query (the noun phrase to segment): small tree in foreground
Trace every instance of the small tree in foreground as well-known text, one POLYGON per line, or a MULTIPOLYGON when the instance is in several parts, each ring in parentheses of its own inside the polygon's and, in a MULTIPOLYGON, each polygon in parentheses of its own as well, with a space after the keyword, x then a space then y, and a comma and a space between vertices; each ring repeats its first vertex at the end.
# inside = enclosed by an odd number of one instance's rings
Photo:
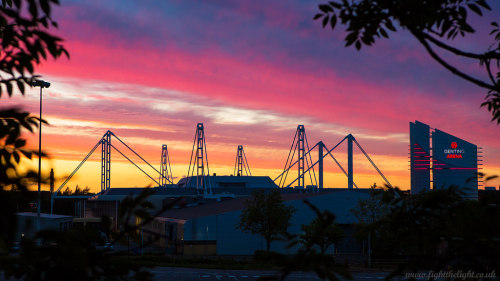
POLYGON ((343 237, 343 231, 338 225, 334 223, 335 215, 329 212, 325 211, 318 216, 308 224, 301 227, 303 233, 300 237, 302 244, 307 245, 314 245, 318 247, 321 255, 325 255, 328 249, 332 246, 339 243, 343 237))
POLYGON ((320 211, 318 208, 306 200, 303 202, 310 207, 315 212, 316 216, 314 220, 312 220, 310 224, 301 226, 304 232, 301 236, 289 234, 289 242, 288 249, 300 245, 299 249, 294 255, 290 256, 281 255, 276 259, 276 263, 282 268, 279 276, 270 276, 267 280, 285 280, 293 271, 313 271, 321 280, 338 281, 340 276, 341 278, 352 280, 352 276, 345 265, 336 263, 334 256, 326 254, 326 250, 332 245, 341 241, 343 236, 343 232, 335 222, 335 215, 327 210, 320 211), (320 253, 315 249, 320 248, 320 253))
POLYGON ((254 192, 251 199, 247 199, 245 203, 246 207, 242 212, 240 216, 240 221, 236 228, 248 233, 258 234, 264 237, 266 241, 266 249, 269 253, 271 242, 278 239, 281 235, 285 234, 290 224, 290 220, 293 214, 296 211, 294 207, 285 205, 281 196, 278 190, 274 190, 267 194, 262 190, 254 192))

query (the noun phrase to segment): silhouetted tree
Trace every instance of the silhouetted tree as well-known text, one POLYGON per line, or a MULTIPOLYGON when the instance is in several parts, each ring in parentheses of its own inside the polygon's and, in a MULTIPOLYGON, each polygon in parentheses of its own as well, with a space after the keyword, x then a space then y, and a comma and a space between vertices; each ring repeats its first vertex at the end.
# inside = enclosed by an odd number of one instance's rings
POLYGON ((0 53, 0 85, 2 85, 0 92, 0 98, 5 90, 11 97, 15 85, 23 95, 26 86, 31 87, 31 80, 38 77, 35 73, 35 67, 50 56, 55 59, 59 58, 63 53, 69 58, 69 54, 62 44, 62 39, 49 33, 50 27, 57 27, 57 23, 51 18, 51 12, 53 4, 58 4, 59 0, 3 0, 0 6, 0 42, 1 46, 0 53))
POLYGON ((307 225, 302 225, 301 229, 303 233, 300 236, 301 243, 305 245, 314 245, 318 247, 321 255, 325 255, 328 249, 332 246, 339 243, 343 237, 343 231, 338 225, 334 223, 335 215, 331 213, 325 211, 318 216, 307 225))
MULTIPOLYGON (((79 231, 66 232, 42 231, 36 234, 36 240, 48 242, 45 247, 40 247, 35 241, 27 238, 23 241, 19 256, 7 258, 0 263, 0 274, 8 278, 13 277, 24 280, 151 280, 151 274, 141 269, 139 265, 118 262, 104 252, 95 248, 95 243, 100 241, 100 235, 95 231, 90 230, 85 232, 79 231)), ((49 57, 58 58, 62 54, 69 55, 61 43, 61 39, 48 33, 50 26, 57 27, 51 16, 52 5, 58 4, 58 0, 3 0, 0 5, 0 98, 5 91, 10 97, 14 91, 14 85, 23 94, 26 86, 30 86, 33 79, 38 77, 35 73, 35 66, 49 57)), ((21 173, 19 167, 22 157, 30 159, 36 152, 25 148, 26 141, 20 136, 25 131, 34 132, 39 119, 18 109, 1 109, 0 115, 0 252, 8 251, 16 230, 16 221, 15 217, 16 207, 10 199, 19 198, 19 193, 23 196, 29 186, 37 181, 37 173, 31 170, 21 173)), ((141 219, 142 223, 137 225, 123 220, 124 225, 114 237, 119 241, 127 232, 132 232, 151 221, 151 215, 140 208, 134 208, 134 206, 151 206, 147 201, 150 191, 145 191, 138 198, 127 200, 121 208, 120 215, 127 217, 133 215, 141 219)))
MULTIPOLYGON (((35 74, 35 67, 48 57, 57 58, 62 54, 69 55, 61 44, 61 39, 48 33, 51 26, 56 27, 57 23, 51 18, 51 6, 59 2, 55 0, 3 0, 0 5, 0 98, 5 91, 9 96, 13 95, 15 85, 21 94, 24 94, 26 86, 31 87, 32 79, 39 77, 35 74)), ((9 189, 13 192, 26 192, 27 187, 37 181, 37 175, 35 171, 29 169, 23 173, 18 169, 22 158, 30 159, 37 152, 24 148, 26 141, 21 135, 23 131, 33 132, 37 128, 39 119, 17 108, 0 110, 0 190, 9 189)), ((8 196, 0 197, 0 220, 2 224, 0 242, 0 248, 8 249, 15 230, 15 207, 7 200, 18 196, 8 196)))
POLYGON ((484 101, 481 106, 486 108, 492 113, 492 121, 500 122, 500 29, 498 23, 492 21, 490 35, 493 35, 493 42, 477 53, 461 49, 459 43, 451 44, 457 36, 464 37, 475 32, 469 21, 468 11, 483 17, 483 11, 491 9, 486 0, 430 0, 412 1, 390 0, 370 0, 350 1, 344 0, 342 1, 333 1, 319 5, 320 13, 314 16, 315 20, 322 20, 323 27, 330 26, 333 30, 338 22, 347 26, 345 40, 347 46, 354 45, 359 51, 363 45, 370 46, 379 38, 389 38, 389 32, 397 32, 397 26, 410 32, 425 49, 432 58, 450 72, 488 91, 484 101), (466 68, 459 69, 446 59, 448 55, 474 60, 485 69, 487 78, 482 80, 468 73, 466 68))
MULTIPOLYGON (((480 201, 463 199, 463 195, 456 186, 448 189, 438 189, 407 196, 398 190, 388 188, 386 192, 391 199, 387 201, 388 213, 371 225, 378 232, 380 248, 394 256, 404 257, 405 261, 389 277, 403 275, 407 272, 418 272, 422 270, 430 270, 437 272, 442 270, 469 271, 488 273, 500 270, 500 264, 497 257, 500 253, 500 225, 496 222, 500 220, 500 202, 486 204, 480 201)), ((450 280, 463 280, 462 277, 455 277, 450 280)))
POLYGON ((25 148, 26 140, 21 136, 24 130, 31 132, 38 126, 38 118, 32 116, 18 109, 10 109, 6 110, 0 110, 0 226, 0 252, 4 252, 8 250, 17 230, 16 225, 16 217, 15 213, 18 208, 18 204, 22 197, 27 197, 27 191, 29 186, 37 182, 37 172, 29 169, 25 172, 19 171, 19 166, 22 158, 31 159, 32 155, 38 154, 38 152, 25 148))
POLYGON ((387 210, 387 206, 384 204, 383 199, 384 190, 377 187, 376 183, 370 187, 369 198, 359 200, 356 208, 350 210, 355 215, 359 222, 365 224, 369 224, 373 223, 386 214, 387 210))
POLYGON ((269 253, 271 242, 277 239, 281 236, 285 234, 290 224, 290 220, 294 212, 296 211, 294 207, 285 205, 281 196, 278 190, 273 190, 267 194, 264 191, 260 190, 254 192, 251 199, 247 199, 245 203, 246 209, 241 212, 240 221, 237 227, 243 231, 254 234, 258 234, 264 237, 266 241, 266 249, 269 253))
POLYGON ((303 201, 317 214, 315 218, 310 224, 302 226, 303 234, 298 236, 296 235, 287 234, 289 241, 288 249, 298 246, 300 247, 295 254, 291 256, 281 255, 277 257, 275 262, 281 266, 281 276, 272 276, 267 279, 271 280, 284 280, 294 271, 311 271, 315 272, 317 276, 323 280, 337 281, 339 275, 347 279, 353 279, 345 265, 336 263, 334 256, 326 254, 326 250, 333 244, 340 242, 343 236, 343 231, 335 224, 335 215, 328 211, 322 211, 306 200, 303 201), (320 249, 319 253, 317 250, 318 246, 320 249))
POLYGON ((74 191, 68 187, 63 191, 61 195, 89 195, 94 194, 90 192, 90 189, 87 185, 86 187, 82 189, 77 185, 76 186, 74 190, 74 191))

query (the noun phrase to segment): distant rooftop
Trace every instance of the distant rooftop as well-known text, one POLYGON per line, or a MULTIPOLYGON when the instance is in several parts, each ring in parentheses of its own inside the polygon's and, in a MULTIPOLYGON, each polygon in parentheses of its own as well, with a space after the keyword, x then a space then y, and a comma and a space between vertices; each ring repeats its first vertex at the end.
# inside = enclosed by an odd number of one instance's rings
MULTIPOLYGON (((207 183, 209 180, 211 188, 239 187, 248 188, 278 188, 278 187, 269 176, 211 176, 205 176, 207 183)), ((180 179, 177 185, 182 188, 187 186, 192 188, 196 187, 196 176, 192 177, 188 177, 180 179)))
MULTIPOLYGON (((43 218, 53 219, 62 218, 72 218, 72 216, 61 215, 44 213, 40 213, 40 217, 43 218)), ((37 213, 33 212, 23 212, 19 213, 16 213, 16 215, 20 216, 33 217, 37 217, 37 213)))
MULTIPOLYGON (((160 217, 187 220, 195 218, 220 214, 244 209, 244 201, 250 198, 247 196, 227 200, 220 202, 212 202, 196 206, 178 209, 170 209, 161 214, 160 217)), ((306 199, 307 198, 324 195, 328 193, 343 191, 348 190, 344 188, 345 189, 325 189, 320 192, 300 193, 282 193, 281 196, 285 202, 289 201, 306 199)))

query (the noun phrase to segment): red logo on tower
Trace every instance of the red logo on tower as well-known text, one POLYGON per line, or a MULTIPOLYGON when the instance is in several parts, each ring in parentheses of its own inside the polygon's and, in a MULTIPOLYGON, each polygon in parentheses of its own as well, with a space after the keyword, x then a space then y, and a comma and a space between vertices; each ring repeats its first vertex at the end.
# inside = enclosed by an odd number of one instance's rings
POLYGON ((463 153, 464 155, 465 151, 464 149, 458 149, 458 145, 457 142, 451 142, 451 149, 444 149, 444 154, 446 154, 446 158, 463 158, 463 153))

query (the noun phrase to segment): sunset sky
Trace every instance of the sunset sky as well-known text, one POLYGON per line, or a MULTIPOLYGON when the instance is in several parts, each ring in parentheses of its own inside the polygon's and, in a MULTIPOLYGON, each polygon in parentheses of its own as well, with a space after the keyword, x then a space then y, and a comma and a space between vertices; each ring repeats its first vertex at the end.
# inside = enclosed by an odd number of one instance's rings
MULTIPOLYGON (((429 57, 423 48, 405 31, 390 34, 391 40, 378 40, 374 46, 357 51, 353 48, 345 48, 343 25, 333 32, 312 19, 317 12, 317 1, 120 1, 65 1, 52 12, 60 28, 54 32, 63 38, 72 58, 46 61, 37 71, 53 85, 44 91, 43 115, 51 125, 43 128, 43 146, 52 159, 44 164, 45 168, 53 167, 60 182, 74 169, 107 130, 111 130, 152 164, 159 168, 162 144, 168 145, 175 182, 187 173, 196 124, 202 122, 205 126, 210 172, 225 175, 233 173, 237 145, 243 144, 253 175, 267 175, 274 179, 282 170, 298 124, 304 124, 310 146, 321 140, 330 148, 349 133, 353 134, 393 185, 408 189, 410 185, 408 150, 410 121, 418 120, 479 145, 484 151, 484 173, 500 174, 500 126, 490 122, 490 113, 479 107, 487 91, 450 74, 429 57)), ((111 187, 146 186, 152 182, 117 153, 112 151, 111 187)), ((483 52, 491 43, 489 21, 499 20, 500 2, 490 1, 494 10, 486 14, 484 20, 473 18, 478 35, 457 42, 461 48, 483 52)), ((100 151, 96 151, 68 185, 90 186, 96 192, 100 187, 100 151)), ((367 160, 356 150, 353 181, 360 187, 384 183, 367 160)), ((0 107, 19 105, 34 113, 38 113, 38 89, 31 89, 24 95, 0 100, 0 107)), ((347 179, 329 157, 325 162, 325 187, 347 187, 347 179)), ((485 77, 475 62, 449 57, 454 63, 479 77, 485 77)), ((333 154, 346 168, 347 160, 345 145, 333 154)), ((32 135, 28 144, 37 148, 37 137, 32 135)), ((485 184, 499 186, 499 180, 485 184)))

